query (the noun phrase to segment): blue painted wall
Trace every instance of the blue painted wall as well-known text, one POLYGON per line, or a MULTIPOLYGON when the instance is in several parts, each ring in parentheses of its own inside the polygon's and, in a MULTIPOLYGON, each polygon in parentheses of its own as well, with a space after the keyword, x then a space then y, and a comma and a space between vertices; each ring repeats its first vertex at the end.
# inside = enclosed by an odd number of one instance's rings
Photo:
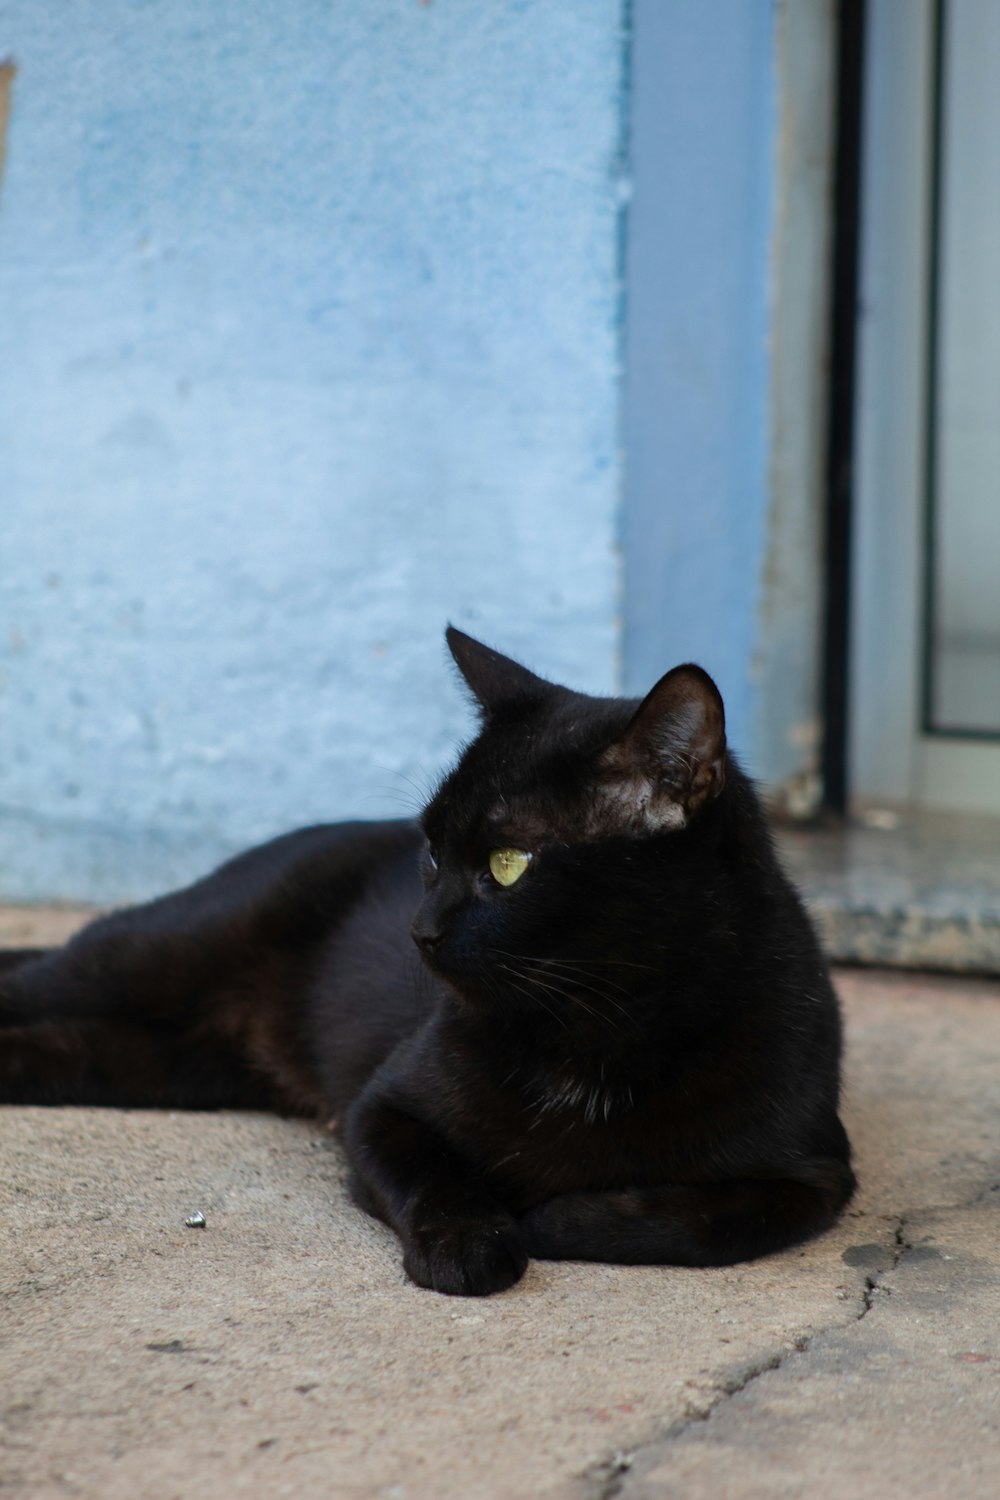
POLYGON ((574 686, 641 693, 673 662, 693 656, 717 676, 726 696, 731 739, 757 775, 794 771, 809 740, 817 514, 808 490, 815 447, 795 403, 822 362, 787 287, 812 311, 823 304, 821 232, 805 258, 788 223, 822 224, 823 181, 790 198, 778 162, 790 138, 812 159, 824 148, 800 123, 820 89, 781 86, 829 65, 833 0, 365 0, 298 0, 294 6, 220 0, 3 0, 0 51, 16 62, 0 214, 0 897, 128 899, 191 876, 245 843, 312 819, 409 813, 471 725, 440 642, 448 618, 574 686))
POLYGON ((624 429, 627 456, 623 534, 627 586, 624 601, 625 678, 628 691, 639 692, 671 661, 698 660, 717 678, 725 699, 730 740, 760 773, 762 729, 755 721, 771 476, 771 245, 774 214, 778 97, 775 57, 776 5, 728 0, 699 5, 686 0, 636 0, 632 80, 632 166, 636 187, 629 211, 627 250, 627 364, 624 429))
POLYGON ((0 895, 126 899, 195 873, 231 848, 308 819, 407 811, 470 721, 445 667, 439 632, 448 617, 558 676, 601 692, 615 681, 620 486, 619 221, 623 192, 625 0, 297 0, 293 6, 218 0, 6 0, 0 11, 0 52, 17 62, 0 205, 0 895))

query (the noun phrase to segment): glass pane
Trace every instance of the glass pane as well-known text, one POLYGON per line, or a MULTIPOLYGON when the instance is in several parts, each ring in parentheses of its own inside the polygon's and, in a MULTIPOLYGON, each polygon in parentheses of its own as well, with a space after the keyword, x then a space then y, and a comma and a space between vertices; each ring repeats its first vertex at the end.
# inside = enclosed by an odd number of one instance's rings
POLYGON ((931 730, 1000 734, 1000 3, 996 0, 946 0, 943 17, 943 58, 940 133, 937 312, 932 491, 933 554, 929 715, 931 730))

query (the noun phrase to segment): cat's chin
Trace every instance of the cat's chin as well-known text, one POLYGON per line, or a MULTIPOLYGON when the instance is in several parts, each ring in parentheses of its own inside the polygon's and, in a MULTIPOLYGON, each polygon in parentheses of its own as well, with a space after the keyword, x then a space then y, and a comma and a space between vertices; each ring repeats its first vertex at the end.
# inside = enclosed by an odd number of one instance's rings
POLYGON ((485 1012, 497 1009, 498 999, 496 983, 491 984, 488 977, 483 975, 481 969, 463 965, 456 961, 437 956, 431 957, 425 954, 421 956, 424 966, 440 988, 446 991, 452 1000, 461 1008, 485 1012))
POLYGON ((445 984, 449 989, 460 990, 474 985, 474 976, 446 954, 430 954, 422 951, 421 960, 424 967, 438 982, 445 984))

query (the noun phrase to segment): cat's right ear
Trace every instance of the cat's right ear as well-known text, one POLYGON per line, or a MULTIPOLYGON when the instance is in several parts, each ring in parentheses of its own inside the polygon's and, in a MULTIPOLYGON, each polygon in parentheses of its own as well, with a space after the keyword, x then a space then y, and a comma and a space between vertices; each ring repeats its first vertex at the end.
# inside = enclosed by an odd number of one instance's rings
POLYGON ((536 700, 552 691, 551 685, 509 658, 477 641, 450 624, 446 631, 447 644, 454 660, 481 709, 487 717, 500 708, 517 701, 536 700))
POLYGON ((655 828, 683 827, 700 807, 718 796, 725 783, 726 753, 725 718, 722 698, 712 678, 697 665, 685 664, 665 674, 640 704, 623 734, 603 752, 598 762, 603 778, 603 792, 620 808, 655 828))

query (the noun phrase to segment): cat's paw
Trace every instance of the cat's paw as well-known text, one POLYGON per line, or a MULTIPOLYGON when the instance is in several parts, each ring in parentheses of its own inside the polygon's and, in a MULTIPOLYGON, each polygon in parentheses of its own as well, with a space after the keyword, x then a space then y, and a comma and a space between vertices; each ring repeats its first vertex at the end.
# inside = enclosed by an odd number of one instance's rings
POLYGON ((415 1229, 405 1242, 404 1269, 417 1285, 450 1295, 467 1296, 484 1296, 505 1290, 521 1279, 528 1261, 512 1219, 481 1221, 442 1222, 430 1228, 415 1229))

